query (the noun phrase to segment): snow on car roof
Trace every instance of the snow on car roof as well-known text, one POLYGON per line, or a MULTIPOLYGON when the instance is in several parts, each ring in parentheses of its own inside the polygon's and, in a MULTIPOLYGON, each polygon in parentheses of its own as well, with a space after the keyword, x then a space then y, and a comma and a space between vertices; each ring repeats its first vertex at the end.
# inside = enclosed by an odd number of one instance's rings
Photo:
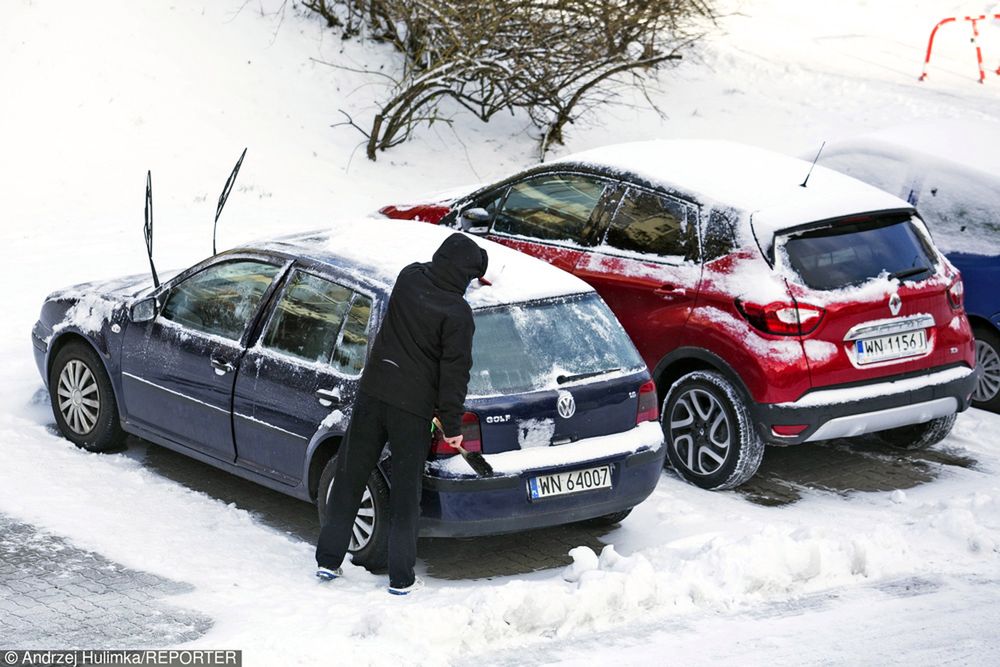
POLYGON ((817 165, 804 189, 800 186, 809 170, 810 162, 748 145, 716 140, 653 140, 612 145, 568 156, 554 162, 577 163, 634 174, 668 189, 691 193, 707 206, 720 205, 739 209, 748 214, 759 237, 767 243, 776 231, 808 222, 861 213, 911 207, 905 201, 850 177, 817 165))
MULTIPOLYGON (((362 218, 336 222, 321 230, 275 239, 274 242, 307 249, 315 259, 330 263, 342 258, 369 271, 371 277, 391 285, 402 268, 414 262, 428 262, 437 248, 455 230, 424 223, 376 218, 362 218)), ((489 262, 485 278, 491 285, 484 285, 473 279, 465 297, 473 308, 590 292, 594 289, 578 278, 547 263, 490 241, 470 235, 472 240, 488 252, 489 262)))
POLYGON ((921 154, 939 161, 951 163, 962 169, 974 169, 1000 177, 1000 123, 984 121, 980 122, 949 120, 934 120, 906 124, 871 132, 844 142, 838 142, 835 147, 838 151, 848 147, 869 152, 884 152, 890 155, 913 159, 921 154))

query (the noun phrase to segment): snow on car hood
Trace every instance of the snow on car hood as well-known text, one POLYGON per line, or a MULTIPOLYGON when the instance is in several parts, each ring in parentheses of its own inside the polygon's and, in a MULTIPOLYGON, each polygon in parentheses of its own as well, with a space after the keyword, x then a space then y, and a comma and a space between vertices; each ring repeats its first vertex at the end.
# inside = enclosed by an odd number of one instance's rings
POLYGON ((154 286, 150 273, 131 275, 107 280, 86 282, 58 290, 49 295, 47 299, 78 299, 82 297, 99 296, 107 298, 123 298, 133 297, 143 290, 154 286))

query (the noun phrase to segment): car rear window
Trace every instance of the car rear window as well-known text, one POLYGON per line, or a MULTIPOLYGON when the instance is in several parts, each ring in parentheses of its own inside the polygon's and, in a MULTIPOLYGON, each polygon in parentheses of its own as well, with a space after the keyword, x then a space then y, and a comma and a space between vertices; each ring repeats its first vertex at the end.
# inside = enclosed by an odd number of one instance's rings
POLYGON ((645 366, 631 341, 607 306, 595 293, 577 296, 475 311, 476 329, 473 344, 473 362, 468 394, 475 396, 521 393, 557 387, 588 375, 598 381, 602 375, 641 370, 645 366))
POLYGON ((895 219, 841 224, 788 237, 783 246, 789 264, 805 285, 815 289, 830 290, 860 284, 884 274, 906 280, 920 280, 928 277, 935 269, 933 253, 911 219, 895 219))

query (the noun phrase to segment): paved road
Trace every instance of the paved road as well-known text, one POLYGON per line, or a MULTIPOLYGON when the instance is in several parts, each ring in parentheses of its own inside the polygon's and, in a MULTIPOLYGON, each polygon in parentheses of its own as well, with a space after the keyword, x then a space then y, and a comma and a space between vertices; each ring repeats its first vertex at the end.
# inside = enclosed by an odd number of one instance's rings
POLYGON ((97 554, 74 547, 58 537, 40 532, 30 526, 0 514, 0 646, 5 649, 160 647, 179 644, 199 637, 211 627, 212 621, 206 616, 171 605, 165 596, 191 591, 189 585, 123 567, 97 554))

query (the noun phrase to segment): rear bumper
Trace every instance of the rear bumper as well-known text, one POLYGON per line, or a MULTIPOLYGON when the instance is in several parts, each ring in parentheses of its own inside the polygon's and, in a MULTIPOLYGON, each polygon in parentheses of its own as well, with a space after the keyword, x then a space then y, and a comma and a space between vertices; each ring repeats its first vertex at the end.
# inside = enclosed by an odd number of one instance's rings
POLYGON ((967 409, 978 378, 978 371, 962 365, 934 372, 901 377, 866 384, 813 390, 794 402, 755 405, 755 421, 763 438, 770 444, 787 445, 859 435, 928 421, 967 409), (805 429, 795 436, 779 436, 772 430, 775 425, 806 425, 805 429))
POLYGON ((601 516, 631 508, 645 500, 654 489, 661 475, 666 448, 660 445, 657 449, 645 449, 632 454, 556 468, 536 469, 516 475, 487 478, 447 478, 425 477, 420 532, 422 536, 445 537, 466 537, 506 533, 565 524, 601 516), (529 496, 528 480, 538 475, 597 467, 606 464, 612 465, 612 487, 532 501, 529 496))

